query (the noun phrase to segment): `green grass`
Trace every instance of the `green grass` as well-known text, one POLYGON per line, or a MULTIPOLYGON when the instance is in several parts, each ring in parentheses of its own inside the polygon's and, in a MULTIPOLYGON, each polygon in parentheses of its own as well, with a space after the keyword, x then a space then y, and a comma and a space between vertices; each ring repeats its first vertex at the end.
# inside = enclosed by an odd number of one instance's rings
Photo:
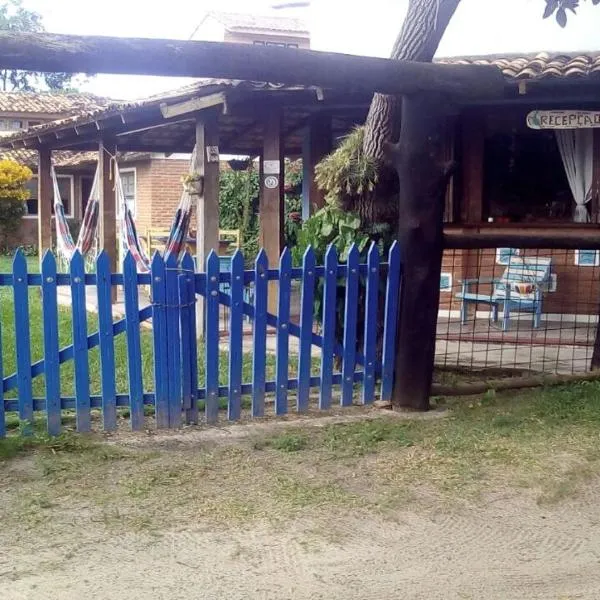
POLYGON ((380 410, 378 416, 336 423, 310 422, 272 426, 264 423, 250 436, 197 435, 193 430, 176 435, 170 444, 163 439, 137 438, 134 447, 122 444, 118 435, 105 442, 101 437, 66 434, 52 440, 36 429, 33 437, 10 436, 0 443, 0 473, 6 493, 0 506, 0 521, 35 536, 59 535, 64 523, 57 515, 77 515, 80 506, 85 517, 80 527, 100 522, 108 531, 159 530, 167 527, 188 527, 190 523, 227 524, 259 519, 281 522, 290 517, 327 515, 334 511, 364 510, 396 518, 399 510, 431 507, 437 512, 445 510, 455 501, 487 501, 486 492, 505 495, 523 494, 545 506, 563 502, 582 492, 600 478, 600 383, 584 383, 518 393, 487 395, 477 399, 451 399, 441 417, 428 418, 395 416, 380 410), (170 507, 168 525, 164 520, 164 507, 170 507))

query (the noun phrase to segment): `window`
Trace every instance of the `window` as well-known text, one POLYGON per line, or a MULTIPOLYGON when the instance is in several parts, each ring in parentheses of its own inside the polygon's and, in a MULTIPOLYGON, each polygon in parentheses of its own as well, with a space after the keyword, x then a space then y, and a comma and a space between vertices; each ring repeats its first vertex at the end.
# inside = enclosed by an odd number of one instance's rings
POLYGON ((484 156, 483 192, 483 220, 497 223, 536 223, 573 222, 573 211, 575 207, 554 131, 529 130, 511 114, 489 115, 487 122, 484 156))
POLYGON ((15 131, 19 130, 23 128, 23 121, 19 120, 9 119, 0 119, 0 131, 15 131))
POLYGON ((41 121, 29 120, 27 124, 27 127, 33 127, 41 124, 41 121))
POLYGON ((451 292, 452 290, 453 281, 452 277, 452 273, 441 273, 440 280, 440 291, 445 292, 451 292))
POLYGON ((575 265, 580 266, 600 266, 600 252, 595 250, 575 250, 575 265))
MULTIPOLYGON (((60 194, 65 210, 65 214, 68 218, 73 216, 72 210, 73 186, 73 176, 69 175, 62 175, 58 174, 57 177, 60 194)), ((26 202, 26 217, 37 217, 38 213, 38 185, 37 176, 35 176, 25 185, 30 192, 30 197, 26 202)), ((54 198, 52 198, 52 214, 54 214, 54 198)))
POLYGON ((120 173, 126 204, 134 217, 136 213, 136 173, 135 169, 123 169, 120 173))

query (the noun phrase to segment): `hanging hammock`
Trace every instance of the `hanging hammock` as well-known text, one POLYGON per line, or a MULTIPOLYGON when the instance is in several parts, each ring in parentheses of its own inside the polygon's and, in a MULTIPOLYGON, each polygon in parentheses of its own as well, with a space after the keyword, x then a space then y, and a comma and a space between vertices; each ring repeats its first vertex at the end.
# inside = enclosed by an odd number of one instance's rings
MULTIPOLYGON (((117 197, 117 202, 121 207, 121 237, 124 244, 133 257, 139 272, 148 272, 150 268, 150 260, 139 239, 133 215, 126 202, 119 167, 113 156, 113 162, 116 182, 115 186, 117 197)), ((192 213, 192 196, 191 185, 185 182, 183 190, 171 227, 169 236, 165 245, 164 258, 166 262, 172 255, 179 261, 184 251, 192 213)), ((196 159, 196 148, 194 147, 190 164, 190 175, 192 175, 196 159)))
POLYGON ((54 209, 57 244, 57 252, 61 260, 68 264, 77 249, 85 258, 93 260, 97 253, 97 239, 99 214, 98 179, 98 169, 96 170, 90 195, 87 203, 77 241, 73 240, 65 213, 64 205, 61 196, 55 169, 51 167, 51 172, 54 194, 54 209))

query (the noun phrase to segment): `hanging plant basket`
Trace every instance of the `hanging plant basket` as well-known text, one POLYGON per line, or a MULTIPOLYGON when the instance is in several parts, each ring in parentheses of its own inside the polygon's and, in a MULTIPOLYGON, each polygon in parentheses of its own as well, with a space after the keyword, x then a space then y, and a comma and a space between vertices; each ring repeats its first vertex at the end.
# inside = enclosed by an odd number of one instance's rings
POLYGON ((228 161, 228 164, 233 171, 244 171, 248 169, 252 162, 250 157, 242 159, 232 159, 228 161))
POLYGON ((182 177, 182 183, 185 189, 189 194, 193 196, 197 196, 202 195, 204 186, 204 178, 197 173, 193 173, 182 177))

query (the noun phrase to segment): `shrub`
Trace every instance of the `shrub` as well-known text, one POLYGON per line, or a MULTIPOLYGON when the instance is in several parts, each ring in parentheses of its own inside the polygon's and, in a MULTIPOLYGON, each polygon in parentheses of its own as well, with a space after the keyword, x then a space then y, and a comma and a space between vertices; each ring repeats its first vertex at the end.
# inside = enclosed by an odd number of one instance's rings
POLYGON ((22 217, 25 213, 25 201, 29 198, 30 194, 24 184, 32 178, 32 173, 30 169, 11 160, 0 160, 0 234, 2 237, 2 245, 6 247, 9 237, 15 234, 18 229, 22 217))

